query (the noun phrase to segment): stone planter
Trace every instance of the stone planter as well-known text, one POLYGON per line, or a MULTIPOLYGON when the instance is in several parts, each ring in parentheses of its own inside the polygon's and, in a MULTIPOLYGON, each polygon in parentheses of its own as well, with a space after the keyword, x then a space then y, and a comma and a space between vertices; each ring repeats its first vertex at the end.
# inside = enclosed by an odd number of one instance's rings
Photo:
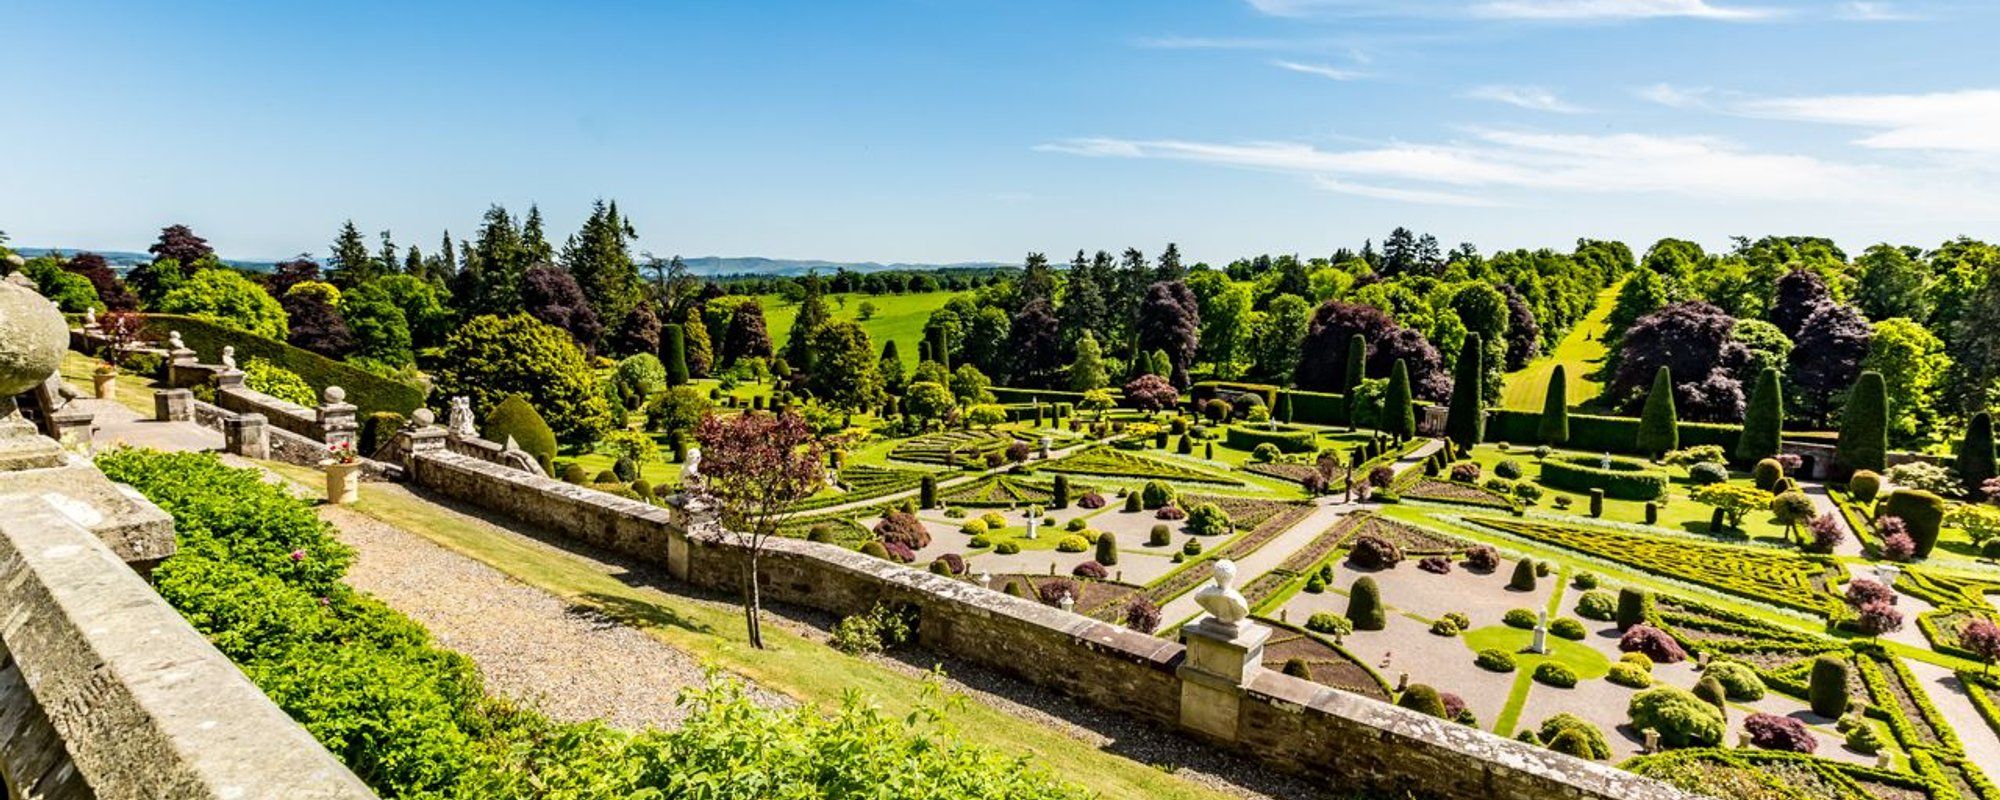
POLYGON ((101 400, 116 400, 116 383, 117 373, 111 373, 97 372, 92 375, 95 397, 101 400))
POLYGON ((360 479, 361 462, 350 463, 329 462, 325 464, 327 502, 331 504, 348 504, 357 501, 360 479))

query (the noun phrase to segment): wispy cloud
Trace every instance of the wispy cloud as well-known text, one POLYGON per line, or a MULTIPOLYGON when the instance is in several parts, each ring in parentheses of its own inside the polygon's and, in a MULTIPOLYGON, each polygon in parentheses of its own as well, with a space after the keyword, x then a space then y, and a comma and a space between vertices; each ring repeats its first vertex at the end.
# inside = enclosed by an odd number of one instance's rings
POLYGON ((1359 80, 1369 77, 1367 72, 1321 64, 1302 63, 1284 60, 1275 60, 1270 63, 1276 67, 1290 71, 1344 82, 1359 80))
POLYGON ((1583 113, 1588 109, 1566 102, 1547 88, 1532 86, 1486 85, 1472 88, 1463 95, 1467 98, 1501 103, 1535 111, 1566 114, 1583 113))
POLYGON ((1712 89, 1705 87, 1682 87, 1663 82, 1633 90, 1635 95, 1651 102, 1670 107, 1684 109, 1705 108, 1709 106, 1712 89))
POLYGON ((2000 196, 1983 182, 1956 180, 1945 172, 1828 160, 1808 155, 1758 151, 1716 137, 1637 134, 1580 134, 1521 131, 1474 130, 1467 141, 1434 144, 1394 143, 1349 149, 1326 149, 1298 142, 1216 142, 1090 138, 1061 140, 1036 147, 1040 151, 1090 157, 1183 161, 1300 176, 1329 191, 1415 203, 1461 205, 1505 205, 1524 196, 1561 193, 1613 196, 1675 195, 1710 202, 1821 204, 1886 211, 1914 207, 2000 209, 2000 196))
POLYGON ((1920 21, 1928 18, 1927 16, 1892 3, 1867 0, 1853 0, 1840 5, 1835 15, 1842 19, 1857 21, 1870 21, 1893 22, 1920 21))
POLYGON ((1767 20, 1788 14, 1783 8, 1743 5, 1730 0, 1246 0, 1252 8, 1267 15, 1287 18, 1396 16, 1448 18, 1459 17, 1555 21, 1589 21, 1667 18, 1686 18, 1735 22, 1767 20))
POLYGON ((1986 89, 1921 94, 1837 95, 1766 99, 1746 102, 1737 107, 1741 112, 1757 116, 1876 129, 1881 132, 1860 138, 1856 144, 1876 149, 1925 150, 2000 154, 2000 137, 1993 132, 2000 129, 2000 90, 1986 89))

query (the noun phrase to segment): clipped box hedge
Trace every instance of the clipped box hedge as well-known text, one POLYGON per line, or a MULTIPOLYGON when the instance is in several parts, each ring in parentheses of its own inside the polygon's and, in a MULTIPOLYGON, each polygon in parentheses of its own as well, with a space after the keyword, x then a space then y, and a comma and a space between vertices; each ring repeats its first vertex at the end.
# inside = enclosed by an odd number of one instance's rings
POLYGON ((1276 413, 1279 397, 1290 397, 1293 423, 1324 425, 1346 425, 1349 419, 1348 401, 1346 395, 1281 388, 1268 384, 1216 381, 1204 381, 1193 384, 1188 392, 1196 407, 1210 399, 1217 397, 1233 401, 1234 396, 1247 392, 1260 395, 1265 399, 1267 408, 1276 413))
POLYGON ((1599 466, 1601 459, 1593 456, 1577 455, 1550 458, 1542 461, 1540 482, 1551 487, 1579 492, 1587 492, 1592 489, 1602 489, 1607 498, 1641 501, 1658 499, 1666 494, 1669 479, 1666 473, 1651 469, 1643 463, 1624 459, 1612 459, 1610 470, 1599 466))
MULTIPOLYGON (((993 386, 989 389, 999 404, 1032 404, 1037 400, 1046 405, 1061 403, 1076 405, 1081 403, 1085 393, 1053 390, 1030 389, 993 386)), ((1111 388, 1114 397, 1121 393, 1115 388, 1111 388)))
POLYGON ((345 389, 347 402, 357 406, 362 415, 384 412, 406 415, 425 403, 426 389, 372 373, 281 342, 189 316, 148 313, 142 337, 165 341, 170 331, 178 331, 186 345, 195 351, 200 362, 210 364, 219 363, 224 346, 234 346, 238 364, 258 357, 297 374, 317 391, 336 385, 345 389))
POLYGON ((1228 447, 1245 451, 1253 451, 1259 444, 1272 443, 1280 452, 1289 453, 1311 452, 1317 449, 1316 434, 1312 431, 1281 425, 1272 430, 1260 425, 1230 425, 1225 432, 1225 443, 1228 447))

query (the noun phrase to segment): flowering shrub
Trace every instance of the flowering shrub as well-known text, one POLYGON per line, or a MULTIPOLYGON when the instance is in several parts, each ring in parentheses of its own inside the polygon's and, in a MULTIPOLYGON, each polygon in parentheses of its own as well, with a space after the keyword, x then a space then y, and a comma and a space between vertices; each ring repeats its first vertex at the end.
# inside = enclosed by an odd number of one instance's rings
POLYGON ((1465 568, 1476 572, 1489 573, 1497 569, 1500 559, 1497 550, 1489 546, 1481 545, 1468 549, 1464 561, 1465 568))
POLYGON ((1664 632, 1649 625, 1641 624, 1630 628, 1620 639, 1619 648, 1622 652, 1643 654, 1655 663, 1678 663, 1687 659, 1687 653, 1678 642, 1664 632))
POLYGON ((1809 552, 1824 554, 1831 554, 1846 538, 1844 523, 1835 515, 1829 511, 1814 518, 1807 524, 1812 541, 1806 546, 1809 552))
POLYGON ((1901 518, 1892 516, 1878 518, 1875 524, 1877 532, 1882 541, 1881 553, 1884 558, 1898 562, 1907 562, 1914 558, 1916 551, 1916 543, 1907 531, 1907 527, 1901 518))
POLYGON ((1751 743, 1759 748, 1809 754, 1816 750, 1817 740, 1800 720, 1791 717, 1762 713, 1753 713, 1744 719, 1743 728, 1749 735, 1751 743))

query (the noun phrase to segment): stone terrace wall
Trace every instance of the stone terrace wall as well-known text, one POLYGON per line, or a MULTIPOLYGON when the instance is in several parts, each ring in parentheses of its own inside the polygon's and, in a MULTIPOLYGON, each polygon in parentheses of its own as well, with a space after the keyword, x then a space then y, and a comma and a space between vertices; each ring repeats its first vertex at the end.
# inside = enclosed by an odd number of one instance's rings
POLYGON ((309 439, 318 440, 318 414, 312 409, 259 392, 241 387, 217 388, 215 395, 215 404, 222 409, 240 414, 251 413, 263 414, 272 427, 309 439))
MULTIPOLYGON (((842 615, 866 612, 880 603, 918 608, 920 640, 925 646, 1101 706, 1174 728, 1181 722, 1183 645, 826 544, 775 538, 768 543, 760 568, 764 598, 842 615)), ((1319 773, 1345 785, 1415 792, 1420 795, 1535 800, 1570 797, 1609 800, 1677 800, 1690 796, 1653 781, 1262 669, 1243 691, 1235 739, 1215 742, 1283 770, 1319 773)), ((666 565, 675 578, 729 592, 740 586, 748 552, 699 525, 687 533, 688 509, 665 509, 493 464, 438 447, 411 451, 406 472, 421 487, 643 560, 666 565)))

